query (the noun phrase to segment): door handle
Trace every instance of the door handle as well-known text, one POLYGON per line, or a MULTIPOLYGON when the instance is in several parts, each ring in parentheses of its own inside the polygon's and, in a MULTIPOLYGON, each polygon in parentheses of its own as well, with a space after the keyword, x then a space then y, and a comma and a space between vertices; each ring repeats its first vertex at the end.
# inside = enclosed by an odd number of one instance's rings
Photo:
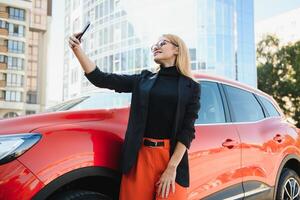
POLYGON ((284 139, 283 136, 279 135, 281 134, 275 134, 277 135, 273 137, 273 140, 279 143, 281 143, 283 140, 284 139))
POLYGON ((226 139, 225 142, 222 143, 222 146, 227 148, 231 149, 238 145, 238 142, 234 140, 230 139, 226 139))

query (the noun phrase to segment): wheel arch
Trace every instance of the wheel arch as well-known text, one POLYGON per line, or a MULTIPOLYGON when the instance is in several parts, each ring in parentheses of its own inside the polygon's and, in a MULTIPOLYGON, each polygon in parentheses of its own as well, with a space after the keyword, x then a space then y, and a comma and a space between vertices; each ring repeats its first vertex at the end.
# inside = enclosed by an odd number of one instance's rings
MULTIPOLYGON (((93 180, 102 181, 100 180, 106 181, 102 184, 107 186, 114 186, 113 190, 111 193, 114 195, 119 195, 114 193, 118 193, 120 181, 121 179, 121 175, 120 173, 113 170, 105 167, 89 166, 90 167, 86 167, 73 170, 53 180, 48 184, 43 187, 39 192, 34 195, 33 200, 43 200, 54 194, 62 188, 66 188, 68 186, 73 187, 78 184, 81 185, 80 183, 86 183, 85 181, 89 180, 93 180)), ((95 182, 88 182, 92 184, 95 182)))
POLYGON ((276 177, 275 185, 274 190, 273 199, 275 199, 277 192, 277 188, 279 180, 281 173, 284 168, 288 168, 294 170, 299 176, 300 178, 300 157, 297 155, 294 154, 290 154, 285 157, 284 158, 281 163, 278 169, 278 171, 276 177))

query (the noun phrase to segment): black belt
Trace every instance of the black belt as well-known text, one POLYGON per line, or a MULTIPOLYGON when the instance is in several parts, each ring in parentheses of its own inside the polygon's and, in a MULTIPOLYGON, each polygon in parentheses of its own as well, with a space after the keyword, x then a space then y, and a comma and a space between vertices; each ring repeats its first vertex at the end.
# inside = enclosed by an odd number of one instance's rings
POLYGON ((155 142, 157 141, 152 141, 145 139, 144 141, 144 145, 147 146, 155 146, 153 147, 158 146, 164 146, 164 142, 163 141, 155 142))

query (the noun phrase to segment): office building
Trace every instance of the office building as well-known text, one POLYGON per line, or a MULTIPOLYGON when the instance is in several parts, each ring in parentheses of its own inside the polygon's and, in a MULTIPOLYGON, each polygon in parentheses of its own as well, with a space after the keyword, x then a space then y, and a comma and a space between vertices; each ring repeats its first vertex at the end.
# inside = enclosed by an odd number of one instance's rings
MULTIPOLYGON (((184 39, 189 47, 192 71, 196 73, 207 73, 222 76, 257 87, 255 57, 253 0, 193 0, 189 1, 171 0, 160 1, 156 0, 148 1, 142 0, 138 1, 134 0, 85 0, 65 0, 65 41, 72 33, 80 31, 87 21, 91 21, 91 26, 83 38, 82 46, 85 52, 99 67, 103 72, 131 74, 138 73, 144 69, 153 69, 154 64, 150 50, 151 45, 160 34, 166 32, 175 33, 184 39)), ((88 82, 79 63, 66 41, 64 55, 63 101, 72 98, 96 88, 88 82)))

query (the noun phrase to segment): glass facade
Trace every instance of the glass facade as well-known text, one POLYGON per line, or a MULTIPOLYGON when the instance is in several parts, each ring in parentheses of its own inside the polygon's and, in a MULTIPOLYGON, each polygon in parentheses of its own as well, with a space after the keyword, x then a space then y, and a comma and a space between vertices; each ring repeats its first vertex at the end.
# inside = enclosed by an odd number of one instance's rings
POLYGON ((255 51, 254 32, 253 0, 244 1, 240 0, 198 0, 197 3, 198 12, 197 23, 197 35, 198 65, 198 69, 216 74, 240 81, 255 87, 257 86, 256 81, 255 51))
POLYGON ((126 12, 120 8, 120 1, 116 0, 105 0, 96 2, 83 1, 83 24, 91 20, 92 24, 90 32, 89 39, 84 42, 83 46, 89 56, 94 59, 96 63, 102 71, 109 72, 137 73, 145 66, 149 66, 149 61, 146 57, 150 56, 150 51, 144 53, 142 52, 143 44, 140 39, 135 34, 133 25, 126 19, 126 12))
MULTIPOLYGON (((66 38, 74 32, 79 32, 86 22, 90 21, 91 25, 85 36, 82 46, 84 50, 100 69, 105 72, 130 74, 139 73, 142 69, 155 67, 149 47, 157 38, 157 32, 161 30, 160 34, 168 32, 177 34, 185 40, 189 48, 192 70, 196 72, 217 74, 232 79, 237 80, 256 87, 256 75, 255 56, 254 37, 253 0, 195 0, 187 2, 179 1, 168 1, 162 2, 154 0, 152 6, 139 6, 143 1, 136 3, 138 7, 131 6, 131 0, 103 0, 95 1, 91 0, 83 1, 78 0, 73 2, 71 7, 66 8, 65 25, 66 38), (175 9, 180 9, 181 15, 174 16, 175 9), (152 14, 156 12, 160 13, 158 19, 152 14), (183 5, 189 9, 183 10, 183 5), (175 19, 175 23, 170 22, 175 19)), ((84 76, 81 68, 75 58, 68 45, 65 45, 65 59, 63 100, 86 91, 91 85, 84 76), (80 78, 73 77, 74 68, 78 68, 80 78), (76 85, 76 80, 80 82, 76 85)), ((66 5, 70 5, 72 1, 66 0, 66 5)))

